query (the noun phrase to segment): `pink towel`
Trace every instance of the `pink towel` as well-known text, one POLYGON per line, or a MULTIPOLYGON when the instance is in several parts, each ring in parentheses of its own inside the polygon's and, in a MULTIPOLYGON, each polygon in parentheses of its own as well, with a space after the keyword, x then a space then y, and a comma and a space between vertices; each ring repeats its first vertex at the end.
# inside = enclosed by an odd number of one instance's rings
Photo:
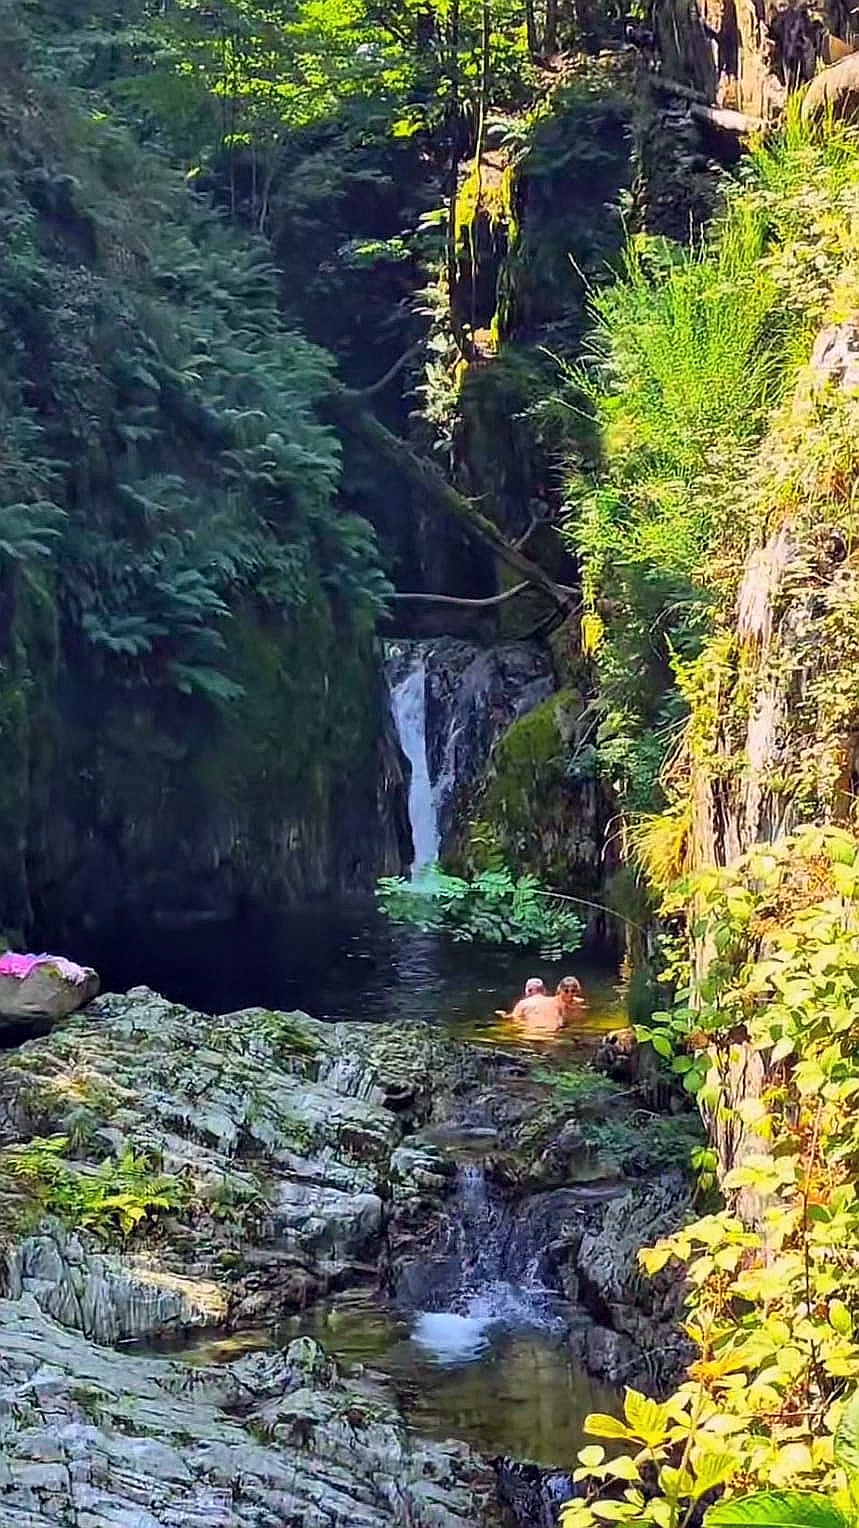
POLYGON ((0 975, 10 976, 23 980, 39 965, 50 964, 66 979, 75 983, 82 983, 86 978, 87 973, 83 967, 63 957, 53 956, 45 953, 38 955, 7 952, 0 959, 0 975))

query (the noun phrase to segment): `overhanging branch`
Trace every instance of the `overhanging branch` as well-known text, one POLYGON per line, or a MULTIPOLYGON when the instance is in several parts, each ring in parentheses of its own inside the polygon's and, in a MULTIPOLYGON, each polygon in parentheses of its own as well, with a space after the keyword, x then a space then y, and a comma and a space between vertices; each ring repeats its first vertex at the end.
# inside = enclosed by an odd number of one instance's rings
POLYGON ((532 586, 527 581, 523 581, 509 589, 493 596, 477 598, 459 597, 436 593, 416 592, 396 592, 387 598, 397 601, 433 603, 476 609, 496 607, 510 600, 532 586))
POLYGON ((391 383, 405 367, 411 359, 423 350, 425 341, 421 340, 410 346, 374 384, 362 389, 343 390, 343 395, 359 404, 364 404, 366 400, 375 396, 391 383))

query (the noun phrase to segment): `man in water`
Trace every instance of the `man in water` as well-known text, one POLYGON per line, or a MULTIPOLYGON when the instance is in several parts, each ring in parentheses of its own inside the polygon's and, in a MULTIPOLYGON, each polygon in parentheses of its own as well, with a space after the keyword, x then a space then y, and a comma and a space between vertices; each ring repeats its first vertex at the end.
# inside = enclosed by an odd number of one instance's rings
POLYGON ((514 1007, 511 1015, 514 1019, 521 1017, 527 1011, 529 1000, 538 997, 546 997, 546 991, 545 984, 541 978, 529 978, 525 984, 523 998, 519 1000, 514 1007))
POLYGON ((547 995, 541 982, 542 991, 535 991, 533 995, 526 995, 514 1008, 512 1018, 517 1021, 532 1035, 547 1035, 557 1033, 579 1015, 585 1006, 580 984, 576 978, 569 976, 560 980, 554 996, 547 995))

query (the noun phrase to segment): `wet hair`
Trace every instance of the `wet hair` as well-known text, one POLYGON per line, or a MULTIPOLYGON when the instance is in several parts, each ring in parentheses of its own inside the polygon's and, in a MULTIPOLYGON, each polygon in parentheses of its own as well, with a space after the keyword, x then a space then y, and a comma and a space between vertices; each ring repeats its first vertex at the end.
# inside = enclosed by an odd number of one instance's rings
POLYGON ((524 995, 527 997, 545 992, 545 984, 541 978, 530 978, 525 982, 524 995))
POLYGON ((559 994, 566 992, 571 991, 578 995, 581 995, 581 986, 578 980, 572 976, 566 976, 558 983, 557 992, 559 994))

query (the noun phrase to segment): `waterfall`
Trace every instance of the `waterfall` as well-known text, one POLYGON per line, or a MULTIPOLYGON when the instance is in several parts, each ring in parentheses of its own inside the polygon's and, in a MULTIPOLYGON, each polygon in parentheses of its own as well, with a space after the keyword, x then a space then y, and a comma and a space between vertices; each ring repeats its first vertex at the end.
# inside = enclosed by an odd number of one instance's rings
POLYGON ((437 1262, 431 1258, 422 1265, 425 1282, 417 1295, 421 1306, 412 1322, 412 1341, 435 1364, 457 1364, 480 1357, 499 1333, 538 1329, 561 1334, 566 1323, 556 1297, 541 1281, 539 1247, 534 1244, 527 1223, 521 1230, 515 1203, 491 1186, 482 1163, 466 1162, 458 1167, 448 1226, 438 1245, 437 1262))
POLYGON ((413 875, 438 858, 439 846, 438 814, 429 773, 426 740, 426 666, 422 649, 416 648, 404 677, 391 688, 391 708, 401 748, 411 766, 408 805, 414 855, 411 871, 413 875))
POLYGON ((484 649, 451 637, 392 642, 385 645, 385 667, 391 710, 401 749, 412 767, 408 804, 414 851, 413 876, 437 860, 451 842, 462 813, 462 804, 483 778, 495 744, 512 722, 549 697, 554 687, 550 660, 541 649, 529 643, 507 643, 484 649))

